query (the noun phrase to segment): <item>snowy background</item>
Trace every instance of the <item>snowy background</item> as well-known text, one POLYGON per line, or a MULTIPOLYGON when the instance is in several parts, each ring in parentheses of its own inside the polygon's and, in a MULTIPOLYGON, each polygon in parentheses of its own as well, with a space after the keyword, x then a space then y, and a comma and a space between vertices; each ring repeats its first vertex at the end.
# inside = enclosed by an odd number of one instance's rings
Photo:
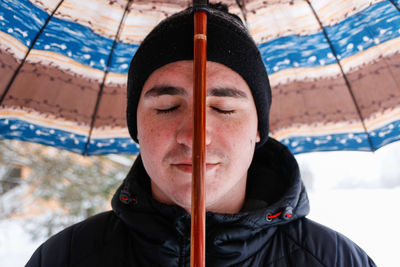
POLYGON ((378 266, 385 267, 400 267, 398 260, 400 233, 399 223, 400 219, 400 141, 384 147, 374 153, 360 152, 323 152, 298 155, 297 158, 302 170, 312 174, 312 181, 306 181, 311 205, 311 211, 307 218, 312 219, 344 234, 365 250, 378 266))
MULTIPOLYGON (((344 234, 355 242, 368 253, 378 266, 389 267, 399 267, 398 260, 400 232, 399 222, 400 218, 399 208, 400 200, 400 141, 382 148, 375 153, 359 152, 323 152, 303 154, 296 156, 300 165, 308 191, 311 204, 311 212, 308 217, 320 223, 330 227, 344 234)), ((27 229, 31 221, 23 218, 0 221, 0 266, 5 267, 23 266, 35 250, 46 238, 42 238, 32 241, 27 229)), ((7 199, 7 203, 12 203, 13 199, 7 199)))

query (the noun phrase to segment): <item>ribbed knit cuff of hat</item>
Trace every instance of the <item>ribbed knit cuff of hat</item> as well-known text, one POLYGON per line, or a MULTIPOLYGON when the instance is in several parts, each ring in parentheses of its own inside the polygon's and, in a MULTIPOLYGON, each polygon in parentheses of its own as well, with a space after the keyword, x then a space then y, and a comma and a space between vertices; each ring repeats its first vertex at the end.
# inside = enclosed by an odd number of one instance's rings
MULTIPOLYGON (((271 102, 271 92, 267 73, 258 48, 239 18, 235 15, 209 7, 207 11, 207 60, 220 63, 230 68, 242 76, 250 88, 255 102, 258 118, 258 129, 260 133, 261 140, 257 143, 256 148, 262 146, 268 138, 269 122, 269 113, 271 102)), ((128 76, 127 101, 127 123, 131 137, 137 142, 137 107, 143 86, 148 77, 157 69, 169 63, 184 60, 193 60, 193 16, 194 12, 193 8, 189 8, 164 20, 153 29, 141 44, 131 62, 128 76)))

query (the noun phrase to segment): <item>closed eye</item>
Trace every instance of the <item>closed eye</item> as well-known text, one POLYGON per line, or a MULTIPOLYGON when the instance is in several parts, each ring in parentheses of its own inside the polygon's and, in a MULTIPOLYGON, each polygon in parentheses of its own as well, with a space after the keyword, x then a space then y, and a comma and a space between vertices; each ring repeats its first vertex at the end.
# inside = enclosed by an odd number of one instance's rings
POLYGON ((157 114, 164 114, 172 112, 179 108, 179 105, 175 106, 174 106, 170 108, 164 109, 156 109, 157 114))
POLYGON ((225 110, 215 107, 212 106, 211 108, 219 113, 224 114, 229 114, 227 115, 232 114, 236 111, 232 110, 225 110))

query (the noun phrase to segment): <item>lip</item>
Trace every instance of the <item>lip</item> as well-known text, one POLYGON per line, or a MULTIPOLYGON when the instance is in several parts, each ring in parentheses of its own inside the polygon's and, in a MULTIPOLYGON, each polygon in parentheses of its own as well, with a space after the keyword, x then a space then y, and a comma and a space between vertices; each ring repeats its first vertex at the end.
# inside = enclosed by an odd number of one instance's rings
MULTIPOLYGON (((171 164, 172 166, 180 171, 187 173, 192 173, 192 163, 177 163, 175 164, 171 164)), ((218 167, 219 163, 206 163, 206 172, 210 171, 218 167)))

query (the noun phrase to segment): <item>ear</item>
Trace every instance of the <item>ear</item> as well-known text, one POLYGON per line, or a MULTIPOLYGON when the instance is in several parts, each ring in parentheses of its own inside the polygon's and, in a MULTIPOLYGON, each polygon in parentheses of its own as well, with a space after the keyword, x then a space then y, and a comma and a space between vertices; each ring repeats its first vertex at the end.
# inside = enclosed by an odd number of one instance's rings
POLYGON ((259 142, 261 138, 260 139, 260 134, 258 130, 257 132, 256 139, 256 143, 258 143, 259 142))

